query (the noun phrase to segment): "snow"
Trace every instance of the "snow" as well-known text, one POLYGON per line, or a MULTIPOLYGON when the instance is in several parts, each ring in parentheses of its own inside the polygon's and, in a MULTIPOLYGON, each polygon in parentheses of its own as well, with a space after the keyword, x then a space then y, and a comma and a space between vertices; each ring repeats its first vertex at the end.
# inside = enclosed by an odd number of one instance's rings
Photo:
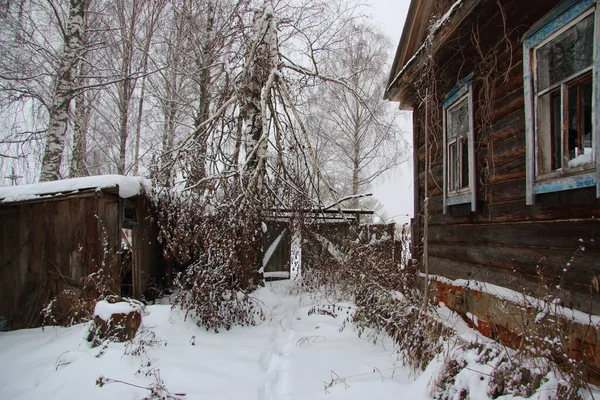
POLYGON ((265 253, 263 257, 262 266, 261 270, 258 272, 262 272, 267 265, 274 252, 278 246, 286 230, 284 229, 273 242, 269 247, 265 253))
POLYGON ((265 272, 264 275, 265 278, 290 278, 290 272, 288 271, 272 271, 270 272, 265 272))
MULTIPOLYGON (((474 352, 449 343, 422 373, 415 375, 398 362, 393 344, 388 337, 379 338, 377 346, 365 338, 359 338, 352 324, 345 320, 352 316, 354 304, 338 302, 335 317, 308 312, 316 305, 327 305, 326 300, 315 295, 294 295, 290 280, 270 283, 252 294, 266 311, 266 319, 256 327, 238 327, 216 334, 197 326, 191 318, 184 319, 184 312, 164 304, 146 306, 141 330, 131 343, 110 343, 92 349, 86 339, 90 325, 82 324, 68 328, 52 327, 0 333, 0 399, 27 399, 64 400, 85 398, 90 400, 110 398, 140 400, 151 396, 146 387, 160 381, 170 393, 186 393, 173 398, 213 400, 240 399, 258 400, 325 399, 333 400, 394 399, 431 400, 443 365, 444 357, 449 354, 465 360, 468 367, 459 373, 455 388, 469 388, 469 399, 488 399, 485 389, 491 366, 479 362, 474 352), (106 381, 102 388, 95 384, 100 376, 106 381), (133 350, 143 348, 136 356, 133 350)), ((102 303, 95 310, 103 316, 127 307, 119 303, 110 305, 102 303)), ((532 399, 545 399, 545 394, 555 390, 557 381, 550 379, 532 399)), ((446 315, 450 324, 461 319, 446 308, 439 307, 440 315, 446 315)), ((502 400, 521 400, 515 396, 502 396, 502 400)))
POLYGON ((293 232, 291 241, 290 262, 290 278, 295 279, 299 276, 301 276, 302 270, 302 235, 301 230, 298 226, 293 232))
POLYGON ((571 167, 575 167, 579 166, 584 165, 591 162, 592 160, 592 155, 591 148, 585 148, 585 152, 574 158, 568 161, 568 166, 571 167))
POLYGON ((458 8, 462 6, 463 0, 457 0, 441 18, 433 23, 430 29, 430 35, 431 35, 435 34, 438 30, 448 22, 451 16, 455 13, 458 8))
MULTIPOLYGON (((547 310, 551 309, 553 313, 564 317, 578 323, 600 325, 600 316, 588 314, 581 311, 569 308, 553 303, 549 303, 539 299, 511 289, 496 285, 480 281, 463 279, 451 280, 444 277, 430 274, 429 276, 430 280, 443 282, 454 286, 463 287, 468 287, 475 290, 492 295, 499 298, 516 304, 520 304, 528 306, 536 306, 543 310, 547 310)), ((421 278, 426 277, 421 272, 421 278)))
POLYGON ((110 321, 112 314, 128 314, 132 312, 141 311, 141 307, 140 305, 128 302, 124 302, 110 303, 106 301, 100 301, 95 305, 94 316, 100 317, 104 321, 110 321))
POLYGON ((0 198, 4 202, 12 202, 36 199, 48 196, 67 194, 87 189, 104 189, 118 187, 120 197, 127 198, 137 195, 145 188, 150 188, 150 181, 140 177, 130 177, 119 175, 102 175, 88 177, 68 179, 24 185, 4 187, 0 187, 0 198))
POLYGON ((86 339, 88 324, 67 328, 51 327, 0 333, 0 399, 108 399, 141 399, 150 395, 147 390, 120 383, 109 383, 99 388, 94 382, 101 376, 141 386, 152 384, 152 378, 143 373, 148 362, 160 371, 160 376, 171 393, 186 393, 185 400, 250 399, 264 400, 273 399, 344 399, 349 400, 371 398, 389 399, 393 398, 428 399, 426 380, 414 380, 407 369, 396 362, 393 344, 388 339, 377 345, 359 337, 351 325, 339 332, 347 313, 343 311, 336 317, 307 313, 318 301, 309 296, 288 295, 290 281, 269 282, 253 295, 264 304, 268 318, 257 327, 238 327, 216 334, 197 326, 190 317, 184 321, 184 312, 165 304, 147 306, 142 325, 146 331, 153 331, 160 343, 147 349, 147 356, 127 355, 125 343, 110 343, 102 354, 101 347, 91 348, 86 339), (334 379, 341 376, 345 383, 334 379))

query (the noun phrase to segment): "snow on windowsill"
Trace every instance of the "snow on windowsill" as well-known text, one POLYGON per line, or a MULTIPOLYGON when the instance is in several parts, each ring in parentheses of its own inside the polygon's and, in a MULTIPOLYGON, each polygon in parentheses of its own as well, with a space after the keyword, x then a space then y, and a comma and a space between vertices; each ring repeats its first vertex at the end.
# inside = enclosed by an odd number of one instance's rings
POLYGON ((592 157, 591 148, 586 148, 584 154, 581 154, 573 159, 569 160, 568 163, 568 167, 571 168, 582 166, 591 162, 592 161, 592 157))
POLYGON ((120 175, 103 175, 96 176, 68 179, 24 185, 4 187, 0 187, 0 199, 4 203, 38 199, 43 197, 73 193, 87 189, 104 189, 118 187, 119 195, 122 198, 128 198, 139 194, 143 188, 150 188, 150 181, 141 177, 128 177, 120 175))

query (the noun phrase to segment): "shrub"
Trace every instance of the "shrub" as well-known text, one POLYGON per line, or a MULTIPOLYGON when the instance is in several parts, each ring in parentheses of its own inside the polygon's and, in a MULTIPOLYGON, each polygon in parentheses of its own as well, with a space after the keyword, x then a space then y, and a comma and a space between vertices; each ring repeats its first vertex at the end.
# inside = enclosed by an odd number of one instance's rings
POLYGON ((164 192, 157 197, 156 207, 159 216, 160 240, 163 244, 165 257, 182 266, 175 280, 175 285, 179 290, 174 298, 174 306, 179 306, 201 326, 217 332, 222 328, 229 329, 234 325, 254 325, 263 313, 248 293, 256 288, 261 281, 258 272, 262 234, 259 209, 251 206, 239 196, 239 204, 208 205, 201 196, 195 193, 182 193, 164 192))
POLYGON ((84 276, 81 280, 81 290, 79 290, 79 294, 70 288, 65 289, 52 298, 41 312, 42 318, 42 326, 54 325, 61 326, 70 326, 88 321, 92 319, 95 305, 97 301, 105 299, 108 296, 113 294, 109 288, 113 285, 103 267, 91 274, 84 276))

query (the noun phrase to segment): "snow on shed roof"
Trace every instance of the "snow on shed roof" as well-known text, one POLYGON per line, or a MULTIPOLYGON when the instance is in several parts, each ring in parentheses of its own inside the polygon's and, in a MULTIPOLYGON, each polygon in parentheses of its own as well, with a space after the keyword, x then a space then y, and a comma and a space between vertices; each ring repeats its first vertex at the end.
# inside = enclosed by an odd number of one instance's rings
POLYGON ((5 187, 0 187, 0 198, 3 203, 23 201, 58 195, 70 194, 89 189, 98 189, 118 188, 118 193, 121 198, 127 198, 132 197, 140 193, 143 187, 150 187, 150 181, 140 177, 130 177, 119 175, 102 175, 100 176, 94 176, 61 180, 24 185, 5 187))

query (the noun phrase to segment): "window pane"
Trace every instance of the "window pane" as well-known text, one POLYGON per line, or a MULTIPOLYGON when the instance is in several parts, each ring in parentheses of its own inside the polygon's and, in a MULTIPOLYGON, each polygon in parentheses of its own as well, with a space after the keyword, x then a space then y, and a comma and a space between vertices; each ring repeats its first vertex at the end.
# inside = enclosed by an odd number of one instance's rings
POLYGON ((457 137, 458 131, 457 116, 456 109, 451 109, 453 110, 448 110, 447 115, 447 140, 451 140, 457 137))
POLYGON ((538 102, 539 117, 538 126, 538 132, 539 144, 538 144, 540 172, 545 173, 561 168, 562 149, 561 130, 561 102, 560 89, 558 89, 539 97, 538 102))
POLYGON ((468 133, 469 129, 469 122, 468 105, 468 101, 465 97, 465 99, 461 101, 457 108, 458 124, 458 130, 459 134, 463 134, 468 133))
POLYGON ((448 188, 449 192, 453 192, 458 190, 458 164, 457 143, 455 142, 449 145, 448 158, 448 188))
POLYGON ((569 77, 586 68, 592 65, 593 58, 594 23, 593 13, 573 26, 539 49, 536 54, 537 62, 537 87, 538 91, 542 90, 569 77))
POLYGON ((447 115, 447 140, 450 140, 468 132, 469 130, 469 122, 468 103, 468 99, 466 98, 459 102, 456 106, 448 110, 447 115))
POLYGON ((567 115, 568 127, 567 145, 568 153, 568 166, 573 167, 582 165, 592 160, 592 143, 591 124, 592 110, 591 106, 592 98, 592 85, 591 74, 576 81, 568 86, 568 111, 567 115))
POLYGON ((461 172, 460 187, 463 188, 468 187, 469 183, 469 173, 468 150, 468 140, 464 137, 461 142, 461 172))

